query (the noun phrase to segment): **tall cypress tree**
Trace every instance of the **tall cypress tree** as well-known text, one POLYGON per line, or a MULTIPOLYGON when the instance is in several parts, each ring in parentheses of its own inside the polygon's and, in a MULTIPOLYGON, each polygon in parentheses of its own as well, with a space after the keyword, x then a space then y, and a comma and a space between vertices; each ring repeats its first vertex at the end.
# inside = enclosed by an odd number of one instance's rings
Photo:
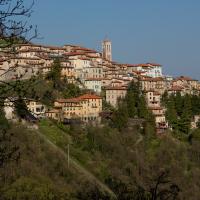
POLYGON ((134 118, 137 114, 136 104, 135 97, 135 96, 132 90, 128 90, 126 97, 126 99, 128 110, 128 114, 130 118, 134 118))
POLYGON ((177 113, 176 111, 175 104, 173 96, 170 96, 168 99, 168 101, 166 105, 167 107, 166 117, 169 123, 172 127, 173 129, 177 129, 178 128, 177 124, 178 125, 177 113))
POLYGON ((173 97, 175 101, 175 105, 177 114, 179 116, 182 114, 183 110, 183 98, 181 96, 180 92, 178 92, 175 97, 174 95, 173 97))
POLYGON ((147 107, 146 102, 144 95, 141 95, 138 102, 138 116, 141 118, 147 119, 149 113, 147 112, 149 112, 147 107))
POLYGON ((53 64, 52 67, 51 71, 47 74, 47 79, 52 80, 53 84, 53 87, 57 89, 59 89, 61 84, 61 66, 60 61, 59 59, 55 59, 53 64))
POLYGON ((184 98, 183 104, 182 113, 180 117, 179 124, 179 128, 181 132, 185 133, 189 133, 189 131, 191 127, 191 121, 192 113, 191 98, 189 95, 186 95, 184 98))
POLYGON ((128 111, 127 106, 125 102, 121 101, 120 103, 119 101, 118 108, 113 114, 113 118, 112 119, 114 127, 119 128, 117 129, 121 130, 125 127, 126 127, 128 120, 128 111))

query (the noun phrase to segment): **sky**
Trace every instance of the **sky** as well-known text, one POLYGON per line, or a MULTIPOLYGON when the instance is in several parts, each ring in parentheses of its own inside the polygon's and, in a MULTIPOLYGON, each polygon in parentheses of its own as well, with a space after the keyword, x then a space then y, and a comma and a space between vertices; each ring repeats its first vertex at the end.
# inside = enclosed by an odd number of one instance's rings
POLYGON ((163 65, 163 70, 166 75, 174 75, 172 76, 185 75, 190 76, 196 79, 200 80, 200 0, 35 0, 34 11, 30 19, 30 23, 37 26, 42 39, 33 42, 44 44, 61 46, 65 44, 71 44, 80 45, 101 51, 101 41, 108 37, 112 42, 113 56, 113 60, 123 63, 128 63, 132 64, 148 62, 155 62, 163 65))

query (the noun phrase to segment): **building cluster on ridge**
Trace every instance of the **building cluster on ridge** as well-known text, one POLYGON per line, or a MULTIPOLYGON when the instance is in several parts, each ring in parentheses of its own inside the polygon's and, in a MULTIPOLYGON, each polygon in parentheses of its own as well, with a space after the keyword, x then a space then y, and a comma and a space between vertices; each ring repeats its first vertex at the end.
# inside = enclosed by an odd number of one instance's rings
POLYGON ((165 117, 165 108, 160 104, 161 95, 166 91, 170 94, 175 94, 179 92, 181 95, 190 94, 200 94, 200 82, 189 77, 182 76, 175 78, 162 75, 162 65, 156 63, 130 64, 124 64, 112 61, 112 46, 109 40, 102 41, 102 52, 98 52, 95 50, 75 45, 65 45, 62 47, 56 47, 32 44, 21 44, 17 45, 12 49, 1 49, 0 56, 0 80, 4 81, 22 79, 28 79, 39 74, 43 74, 44 75, 51 71, 52 65, 56 58, 60 58, 61 68, 61 76, 66 78, 69 83, 79 83, 79 87, 87 89, 97 93, 95 94, 89 94, 71 99, 57 99, 53 109, 46 111, 44 107, 38 103, 31 101, 27 103, 28 106, 33 113, 43 113, 48 117, 64 121, 78 118, 82 121, 86 122, 91 121, 99 121, 99 115, 102 111, 102 99, 101 95, 102 89, 105 90, 105 100, 114 107, 117 107, 119 98, 125 97, 129 83, 132 81, 139 82, 140 85, 146 96, 147 105, 155 116, 157 127, 167 128, 167 123, 165 117))

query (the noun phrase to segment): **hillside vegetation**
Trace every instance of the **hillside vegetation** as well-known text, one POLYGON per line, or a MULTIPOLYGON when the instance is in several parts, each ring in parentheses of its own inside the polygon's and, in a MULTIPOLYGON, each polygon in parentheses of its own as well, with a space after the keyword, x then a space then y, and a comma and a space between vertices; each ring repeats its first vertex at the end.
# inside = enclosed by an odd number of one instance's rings
POLYGON ((199 191, 199 176, 200 172, 199 165, 200 146, 199 131, 195 131, 189 142, 182 142, 169 135, 159 138, 152 134, 143 134, 139 132, 137 127, 125 129, 121 132, 107 126, 100 128, 89 126, 83 128, 79 127, 73 127, 69 128, 51 121, 44 120, 39 123, 39 130, 30 130, 19 124, 11 125, 7 133, 11 134, 12 140, 7 142, 10 146, 15 145, 19 148, 16 153, 20 159, 14 159, 1 168, 1 195, 3 199, 109 199, 151 199, 152 191, 155 187, 159 177, 163 178, 158 188, 157 193, 165 194, 165 191, 171 191, 167 195, 171 194, 173 197, 177 195, 177 199, 198 199, 199 191), (69 143, 70 157, 68 162, 68 145, 69 143))
MULTIPOLYGON (((0 112, 0 199, 7 200, 33 200, 58 200, 62 199, 87 200, 111 199, 128 200, 154 200, 177 199, 198 200, 200 192, 200 129, 189 131, 181 131, 181 129, 176 129, 172 132, 169 131, 159 137, 155 133, 155 127, 154 120, 151 114, 147 109, 143 94, 139 92, 137 85, 132 84, 129 88, 126 98, 119 103, 119 109, 113 109, 113 114, 111 119, 98 126, 94 126, 90 124, 84 125, 64 125, 52 120, 44 119, 39 121, 36 128, 27 122, 24 123, 18 122, 14 124, 7 121, 2 110, 0 112), (142 122, 138 125, 130 122, 130 118, 135 118, 142 122)), ((71 84, 52 75, 46 79, 41 78, 21 82, 19 87, 9 93, 14 96, 16 95, 23 96, 23 92, 26 91, 26 98, 33 98, 42 102, 49 107, 53 104, 55 98, 77 96, 84 92, 79 89, 76 85, 71 84)), ((171 105, 172 100, 166 98, 162 101, 167 105, 171 105)), ((190 109, 194 111, 193 104, 191 104, 190 109)), ((188 101, 187 98, 181 102, 188 101)), ((169 109, 168 114, 172 114, 169 109)), ((185 114, 180 111, 180 115, 185 114)))

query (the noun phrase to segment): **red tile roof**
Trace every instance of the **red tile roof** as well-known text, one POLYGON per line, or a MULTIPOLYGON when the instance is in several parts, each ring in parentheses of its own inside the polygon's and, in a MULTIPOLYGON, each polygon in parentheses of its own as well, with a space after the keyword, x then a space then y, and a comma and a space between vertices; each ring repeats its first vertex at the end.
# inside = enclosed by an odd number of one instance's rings
POLYGON ((174 86, 171 88, 167 90, 170 91, 180 91, 184 89, 183 87, 179 86, 174 86))
POLYGON ((108 90, 127 90, 127 87, 119 86, 109 86, 104 89, 108 90))
POLYGON ((77 97, 82 100, 87 99, 102 99, 102 97, 92 94, 84 94, 84 95, 77 97))
POLYGON ((63 103, 77 103, 81 100, 78 98, 69 98, 67 99, 57 99, 56 102, 63 103))
POLYGON ((102 97, 92 94, 86 94, 79 96, 80 97, 65 99, 60 99, 56 100, 56 102, 63 103, 77 103, 83 100, 92 99, 102 99, 102 97))
POLYGON ((193 79, 189 77, 185 76, 181 76, 179 77, 178 77, 174 80, 182 80, 189 81, 193 81, 193 79))

